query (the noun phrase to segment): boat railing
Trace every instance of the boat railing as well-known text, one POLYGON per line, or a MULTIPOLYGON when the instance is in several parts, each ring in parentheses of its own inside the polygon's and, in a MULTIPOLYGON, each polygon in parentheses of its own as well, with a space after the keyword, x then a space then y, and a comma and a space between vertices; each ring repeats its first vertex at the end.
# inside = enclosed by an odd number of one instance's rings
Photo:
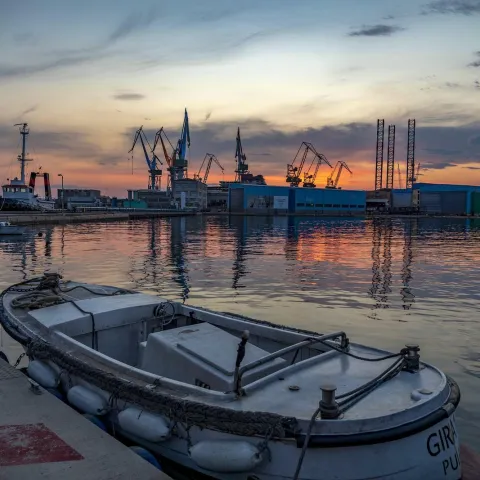
POLYGON ((327 334, 316 337, 310 337, 304 340, 264 356, 237 369, 236 368, 235 388, 238 394, 240 392, 242 376, 248 371, 253 369, 259 366, 274 360, 288 353, 296 350, 297 352, 304 347, 313 345, 313 344, 341 338, 340 348, 347 348, 349 343, 345 332, 341 331, 336 333, 327 334))

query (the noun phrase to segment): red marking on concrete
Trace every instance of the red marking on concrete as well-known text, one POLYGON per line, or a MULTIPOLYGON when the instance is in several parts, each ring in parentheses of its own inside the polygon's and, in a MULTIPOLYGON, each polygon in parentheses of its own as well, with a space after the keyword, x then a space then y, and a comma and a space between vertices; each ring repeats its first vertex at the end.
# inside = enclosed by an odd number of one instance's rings
POLYGON ((15 425, 6 425, 0 426, 0 466, 8 466, 67 461, 81 460, 85 457, 83 457, 43 424, 37 424, 15 425))

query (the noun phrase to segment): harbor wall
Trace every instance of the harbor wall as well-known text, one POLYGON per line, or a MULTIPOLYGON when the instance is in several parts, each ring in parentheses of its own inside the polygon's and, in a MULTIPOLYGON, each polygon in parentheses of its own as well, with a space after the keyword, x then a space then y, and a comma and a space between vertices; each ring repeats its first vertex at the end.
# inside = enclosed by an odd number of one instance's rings
POLYGON ((54 213, 10 212, 0 213, 0 221, 7 221, 13 224, 22 225, 51 224, 62 224, 73 223, 94 222, 119 221, 133 219, 195 215, 195 212, 167 211, 157 212, 153 211, 110 212, 106 211, 101 212, 69 213, 54 213))

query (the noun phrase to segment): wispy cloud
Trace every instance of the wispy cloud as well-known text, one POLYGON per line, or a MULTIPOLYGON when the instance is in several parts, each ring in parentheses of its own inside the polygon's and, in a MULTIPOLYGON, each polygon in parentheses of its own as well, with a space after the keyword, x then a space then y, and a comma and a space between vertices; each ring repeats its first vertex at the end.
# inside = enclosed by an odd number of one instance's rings
POLYGON ((475 67, 473 68, 480 67, 480 51, 476 51, 478 52, 475 52, 475 55, 478 59, 468 64, 469 67, 475 67))
POLYGON ((453 89, 457 89, 461 87, 462 86, 458 83, 454 82, 445 82, 445 87, 453 89))
POLYGON ((112 97, 116 100, 125 101, 137 101, 141 100, 145 98, 145 95, 137 93, 122 93, 118 94, 116 94, 112 97))
POLYGON ((130 36, 136 32, 145 29, 156 21, 160 14, 152 8, 144 12, 136 12, 131 14, 124 19, 114 30, 108 37, 105 43, 107 45, 111 44, 130 36))
POLYGON ((480 170, 480 167, 472 166, 463 166, 462 168, 468 169, 471 170, 480 170))
POLYGON ((370 37, 381 37, 390 36, 395 33, 406 30, 402 27, 394 25, 378 24, 376 25, 364 25, 360 28, 349 33, 348 36, 355 37, 361 36, 370 37))
POLYGON ((426 15, 433 14, 453 14, 471 16, 471 15, 480 14, 480 0, 435 0, 425 5, 422 10, 422 14, 426 15))
POLYGON ((152 10, 140 13, 134 13, 129 15, 102 41, 90 47, 86 47, 73 50, 61 50, 54 53, 57 58, 48 58, 41 62, 29 65, 4 65, 0 64, 0 79, 6 79, 26 76, 58 70, 81 65, 101 60, 112 54, 107 53, 108 49, 122 40, 148 27, 158 18, 159 14, 152 10))
POLYGON ((42 73, 67 67, 81 65, 92 61, 101 59, 104 55, 97 54, 73 56, 71 57, 66 57, 47 61, 33 65, 10 66, 6 65, 0 65, 0 78, 10 78, 27 76, 39 73, 42 73))
POLYGON ((24 116, 37 110, 38 109, 38 105, 33 105, 35 106, 30 107, 24 111, 22 113, 21 111, 20 117, 24 116))

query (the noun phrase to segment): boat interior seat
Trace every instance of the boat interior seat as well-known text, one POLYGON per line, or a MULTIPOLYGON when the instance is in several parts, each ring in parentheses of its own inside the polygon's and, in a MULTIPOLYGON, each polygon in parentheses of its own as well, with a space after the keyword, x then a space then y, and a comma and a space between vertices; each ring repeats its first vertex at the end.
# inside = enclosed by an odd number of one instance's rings
MULTIPOLYGON (((205 388, 221 391, 231 391, 234 386, 234 374, 239 338, 207 322, 152 333, 148 336, 147 341, 140 344, 139 367, 147 372, 205 388)), ((264 377, 287 366, 287 362, 280 357, 245 372, 242 381, 243 386, 264 377)), ((247 342, 245 356, 240 365, 244 366, 270 354, 266 351, 247 342)))

